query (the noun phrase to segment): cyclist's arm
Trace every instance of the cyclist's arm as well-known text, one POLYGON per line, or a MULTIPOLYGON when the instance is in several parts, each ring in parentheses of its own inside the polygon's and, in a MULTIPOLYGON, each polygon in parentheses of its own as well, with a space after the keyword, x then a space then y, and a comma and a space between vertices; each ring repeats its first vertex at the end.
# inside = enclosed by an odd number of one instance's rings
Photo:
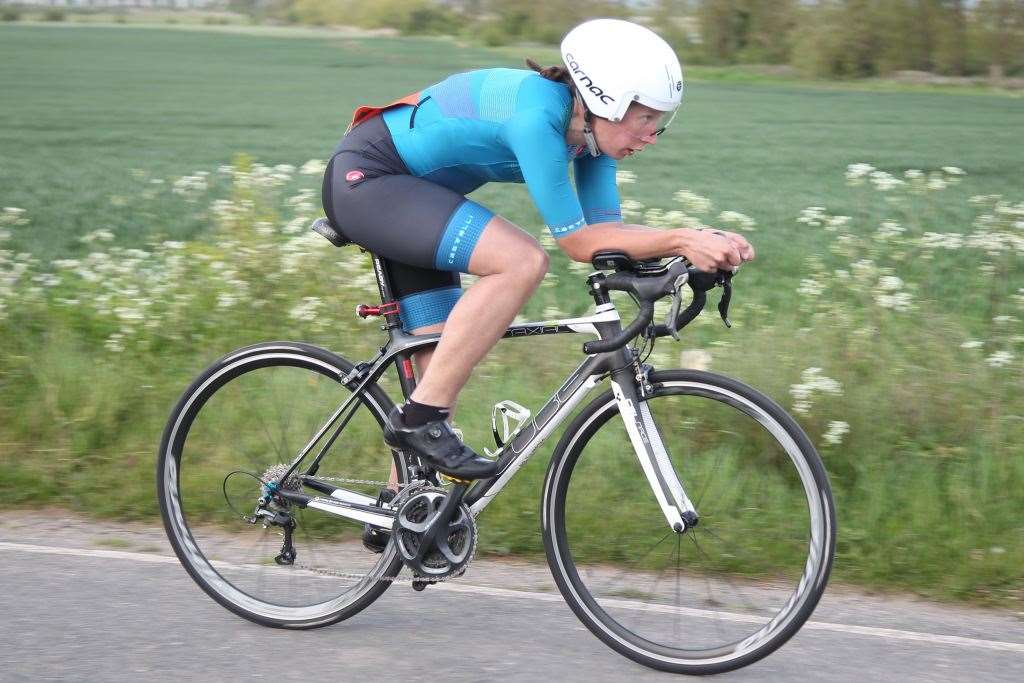
POLYGON ((558 128, 558 123, 550 112, 542 108, 537 108, 518 113, 506 123, 502 133, 506 142, 515 155, 531 198, 553 237, 560 239, 585 227, 586 223, 581 205, 569 177, 569 163, 564 135, 558 128))
POLYGON ((576 189, 586 222, 591 225, 600 223, 621 222, 622 218, 620 206, 620 200, 616 180, 616 160, 603 154, 595 158, 587 154, 574 160, 576 189))
POLYGON ((594 224, 557 240, 559 246, 573 261, 590 262, 594 253, 604 250, 624 252, 634 259, 686 255, 699 231, 691 229, 682 229, 664 230, 636 224, 625 224, 621 222, 607 222, 594 224))

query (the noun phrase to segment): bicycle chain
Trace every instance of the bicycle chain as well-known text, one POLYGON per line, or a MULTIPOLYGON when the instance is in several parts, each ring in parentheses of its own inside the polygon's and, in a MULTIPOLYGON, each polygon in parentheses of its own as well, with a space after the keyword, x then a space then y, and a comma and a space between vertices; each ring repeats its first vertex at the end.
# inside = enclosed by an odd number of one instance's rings
MULTIPOLYGON (((395 583, 423 583, 436 584, 462 576, 475 555, 475 546, 473 554, 459 573, 440 578, 426 577, 417 577, 409 578, 397 576, 381 576, 374 580, 395 583)), ((295 562, 294 567, 321 575, 362 581, 370 575, 345 572, 329 568, 306 565, 300 562, 295 562)), ((391 502, 391 507, 399 507, 413 490, 420 488, 432 486, 429 482, 422 480, 415 480, 404 484, 398 482, 399 492, 391 502)), ((388 487, 392 484, 388 482, 337 477, 317 476, 317 480, 342 483, 388 487)))

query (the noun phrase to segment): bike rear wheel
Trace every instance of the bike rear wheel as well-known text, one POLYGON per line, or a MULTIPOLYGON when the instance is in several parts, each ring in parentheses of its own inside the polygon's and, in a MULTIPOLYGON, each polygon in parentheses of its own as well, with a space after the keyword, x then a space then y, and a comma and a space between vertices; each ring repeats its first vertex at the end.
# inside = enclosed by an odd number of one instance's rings
POLYGON ((709 674, 740 668, 769 654, 791 637, 809 617, 825 588, 834 554, 835 512, 829 485, 820 457, 797 423, 769 398, 740 382, 709 373, 677 370, 652 373, 653 395, 646 400, 678 477, 700 516, 698 525, 680 535, 670 528, 637 461, 611 391, 599 397, 580 413, 556 447, 545 485, 542 514, 546 552, 555 579, 565 599, 583 623, 614 650, 647 666, 676 673, 709 674))
MULTIPOLYGON (((340 405, 351 396, 357 382, 341 383, 353 364, 327 351, 305 344, 283 342, 254 345, 228 355, 213 364, 186 390, 171 415, 163 435, 157 466, 158 495, 165 529, 179 559, 200 587, 226 608, 243 617, 270 627, 308 628, 326 625, 352 616, 378 598, 402 566, 392 542, 379 555, 362 547, 363 523, 286 502, 278 507, 293 523, 294 563, 278 563, 285 536, 284 526, 249 522, 266 483, 285 469, 340 405)), ((325 455, 315 478, 375 499, 391 465, 396 465, 400 484, 409 481, 405 458, 382 443, 382 424, 393 404, 379 388, 372 383, 355 403, 355 413, 325 455)), ((291 486, 308 495, 325 495, 293 480, 291 486)), ((302 464, 307 467, 333 430, 332 428, 302 464)))

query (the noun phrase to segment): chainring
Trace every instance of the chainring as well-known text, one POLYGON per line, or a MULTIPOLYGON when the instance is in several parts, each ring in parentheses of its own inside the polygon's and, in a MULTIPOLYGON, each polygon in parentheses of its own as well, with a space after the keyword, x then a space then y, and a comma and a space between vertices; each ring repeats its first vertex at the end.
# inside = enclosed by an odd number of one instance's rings
POLYGON ((462 575, 475 555, 478 537, 475 519, 466 505, 461 503, 453 519, 449 522, 448 533, 435 538, 434 545, 418 560, 423 534, 436 519, 448 494, 446 490, 435 487, 423 487, 415 489, 398 509, 392 531, 396 546, 403 561, 413 572, 416 577, 429 581, 436 581, 462 575))

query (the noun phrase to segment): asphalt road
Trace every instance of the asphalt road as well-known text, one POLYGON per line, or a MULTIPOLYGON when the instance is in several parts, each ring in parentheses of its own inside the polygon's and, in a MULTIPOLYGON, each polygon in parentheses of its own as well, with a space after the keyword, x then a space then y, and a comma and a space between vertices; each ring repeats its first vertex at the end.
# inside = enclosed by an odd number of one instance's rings
MULTIPOLYGON (((641 667, 613 652, 582 627, 543 574, 543 567, 494 562, 475 564, 461 580, 416 594, 408 585, 396 585, 368 609, 347 622, 311 631, 295 632, 264 628, 235 617, 201 592, 171 554, 158 528, 94 523, 60 514, 6 513, 0 525, 0 615, 0 681, 75 680, 294 680, 371 681, 398 676, 450 681, 574 681, 669 680, 677 677, 641 667)), ((934 605, 908 598, 867 596, 838 588, 829 591, 807 626, 784 647, 760 663, 716 678, 743 681, 1024 681, 1024 619, 1021 614, 934 605)))

